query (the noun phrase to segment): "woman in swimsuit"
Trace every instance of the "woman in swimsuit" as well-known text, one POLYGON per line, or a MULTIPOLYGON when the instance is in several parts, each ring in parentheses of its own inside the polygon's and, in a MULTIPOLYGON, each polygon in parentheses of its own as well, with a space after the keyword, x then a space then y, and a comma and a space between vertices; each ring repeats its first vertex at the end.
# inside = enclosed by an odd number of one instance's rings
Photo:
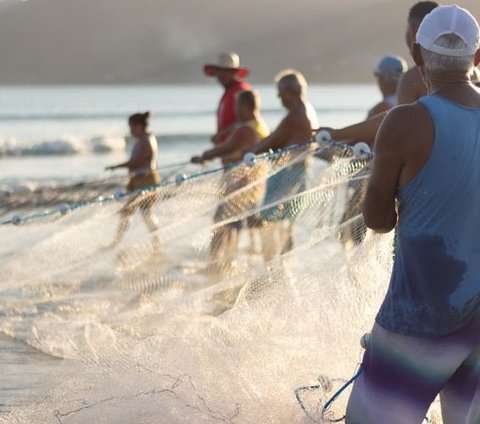
POLYGON ((136 140, 129 160, 125 162, 112 166, 107 167, 106 170, 112 170, 124 167, 128 169, 129 173, 129 182, 126 188, 128 192, 139 192, 132 197, 121 210, 121 218, 117 233, 111 246, 112 247, 116 245, 122 240, 130 225, 134 212, 139 209, 148 228, 153 234, 153 244, 156 248, 158 244, 158 237, 155 233, 158 228, 158 222, 154 214, 152 208, 157 199, 157 194, 153 188, 146 190, 142 190, 143 188, 154 186, 160 183, 160 177, 157 170, 157 142, 155 136, 148 131, 151 115, 150 111, 143 113, 137 113, 129 117, 129 123, 131 134, 136 140))

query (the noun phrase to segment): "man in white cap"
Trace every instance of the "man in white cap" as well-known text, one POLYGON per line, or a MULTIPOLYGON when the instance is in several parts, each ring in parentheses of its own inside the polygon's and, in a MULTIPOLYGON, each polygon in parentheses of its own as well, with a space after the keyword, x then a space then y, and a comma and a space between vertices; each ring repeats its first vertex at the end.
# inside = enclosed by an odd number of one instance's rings
POLYGON ((213 143, 216 145, 223 143, 228 137, 237 119, 234 106, 236 93, 240 91, 252 91, 251 86, 246 82, 242 80, 249 75, 249 69, 240 66, 240 60, 238 55, 233 52, 228 53, 223 53, 219 55, 218 62, 214 64, 205 64, 204 71, 207 76, 216 77, 219 82, 225 89, 224 93, 220 101, 217 112, 217 132, 212 138, 213 143))
POLYGON ((376 66, 374 72, 380 92, 382 93, 383 99, 372 108, 368 112, 367 118, 370 118, 380 113, 385 112, 397 105, 397 90, 398 84, 403 75, 407 70, 407 65, 404 59, 398 56, 384 56, 376 66))
POLYGON ((414 59, 421 72, 429 93, 414 103, 394 108, 386 117, 375 140, 376 152, 363 210, 366 225, 381 234, 397 228, 397 249, 388 290, 367 343, 360 376, 354 385, 347 409, 346 424, 421 424, 432 402, 440 394, 444 424, 479 424, 480 411, 480 207, 480 92, 470 81, 471 69, 480 62, 480 27, 469 11, 456 6, 441 6, 427 15, 418 30, 412 51, 414 59))

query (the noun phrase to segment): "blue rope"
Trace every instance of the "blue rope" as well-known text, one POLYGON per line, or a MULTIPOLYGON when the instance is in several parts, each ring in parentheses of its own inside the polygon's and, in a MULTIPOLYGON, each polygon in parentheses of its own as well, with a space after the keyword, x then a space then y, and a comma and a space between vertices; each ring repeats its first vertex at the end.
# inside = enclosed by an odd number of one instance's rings
MULTIPOLYGON (((34 213, 23 217, 15 215, 4 221, 0 221, 0 225, 18 225, 22 223, 45 217, 54 215, 59 213, 64 214, 68 211, 74 210, 94 204, 102 204, 125 197, 134 196, 142 192, 152 191, 165 186, 182 183, 202 177, 232 169, 244 163, 243 159, 224 166, 208 170, 187 175, 181 175, 179 180, 173 181, 168 179, 159 183, 141 188, 133 191, 122 193, 119 195, 101 196, 95 199, 71 204, 66 204, 64 210, 52 209, 34 213)), ((290 152, 304 148, 310 145, 316 144, 318 142, 309 140, 309 141, 292 145, 282 149, 270 150, 254 157, 254 162, 264 160, 290 152)), ((337 147, 352 150, 352 146, 342 143, 329 141, 327 145, 320 144, 320 148, 333 147, 337 147)), ((177 165, 186 165, 186 162, 177 165)))
POLYGON ((339 389, 335 393, 325 404, 322 410, 322 413, 326 413, 331 406, 346 389, 352 384, 353 384, 356 379, 362 374, 363 370, 364 369, 360 366, 358 370, 353 377, 349 380, 339 389))
MULTIPOLYGON (((343 384, 341 388, 336 391, 333 395, 324 405, 322 409, 321 419, 325 420, 326 419, 330 422, 340 422, 344 420, 345 416, 341 418, 337 419, 329 419, 324 417, 332 405, 338 398, 355 380, 359 378, 363 371, 361 365, 352 378, 343 384)), ((298 388, 295 390, 295 394, 297 401, 302 409, 306 415, 315 421, 315 417, 312 417, 305 407, 301 398, 300 394, 305 391, 313 391, 325 388, 320 384, 316 385, 298 388)))

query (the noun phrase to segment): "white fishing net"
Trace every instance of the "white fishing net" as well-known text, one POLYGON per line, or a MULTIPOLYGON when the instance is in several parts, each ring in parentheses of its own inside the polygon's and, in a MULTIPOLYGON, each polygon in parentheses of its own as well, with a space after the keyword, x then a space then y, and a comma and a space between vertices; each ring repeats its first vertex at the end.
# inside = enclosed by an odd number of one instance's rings
MULTIPOLYGON (((388 283, 393 253, 392 236, 375 236, 364 228, 360 211, 370 159, 354 157, 350 148, 308 145, 282 152, 270 153, 221 170, 209 170, 192 175, 184 169, 154 189, 115 198, 103 196, 107 200, 60 208, 58 212, 0 227, 0 331, 48 355, 62 358, 38 391, 0 417, 1 423, 261 423, 328 422, 321 419, 323 405, 353 374, 361 358, 360 337, 370 329, 388 283)), ((325 418, 336 419, 344 416, 348 390, 334 402, 325 418)), ((76 196, 85 195, 84 187, 71 188, 76 196)), ((48 199, 52 207, 66 199, 48 199)))

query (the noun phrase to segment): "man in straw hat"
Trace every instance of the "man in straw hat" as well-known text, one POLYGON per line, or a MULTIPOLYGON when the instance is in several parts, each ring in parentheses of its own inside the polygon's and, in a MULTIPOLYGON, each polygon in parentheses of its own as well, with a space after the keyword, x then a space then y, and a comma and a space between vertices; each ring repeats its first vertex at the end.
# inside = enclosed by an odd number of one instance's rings
POLYGON ((480 29, 476 20, 468 11, 457 6, 442 6, 435 9, 424 18, 418 30, 411 53, 428 89, 428 95, 420 98, 417 102, 395 108, 385 118, 375 140, 376 152, 363 210, 366 225, 375 231, 385 233, 397 228, 397 248, 389 287, 366 345, 362 373, 354 385, 347 410, 346 424, 421 424, 432 402, 440 394, 444 424, 478 424, 480 413, 480 200, 480 92, 470 80, 471 71, 480 61, 480 29))
POLYGON ((246 82, 242 80, 249 75, 249 69, 240 66, 240 60, 238 55, 233 52, 220 54, 218 58, 218 62, 214 64, 206 64, 204 67, 205 74, 210 77, 216 77, 219 82, 225 89, 224 93, 220 101, 217 113, 217 132, 212 138, 213 143, 216 145, 223 143, 228 137, 237 119, 234 106, 236 93, 240 91, 252 91, 251 86, 246 82))

